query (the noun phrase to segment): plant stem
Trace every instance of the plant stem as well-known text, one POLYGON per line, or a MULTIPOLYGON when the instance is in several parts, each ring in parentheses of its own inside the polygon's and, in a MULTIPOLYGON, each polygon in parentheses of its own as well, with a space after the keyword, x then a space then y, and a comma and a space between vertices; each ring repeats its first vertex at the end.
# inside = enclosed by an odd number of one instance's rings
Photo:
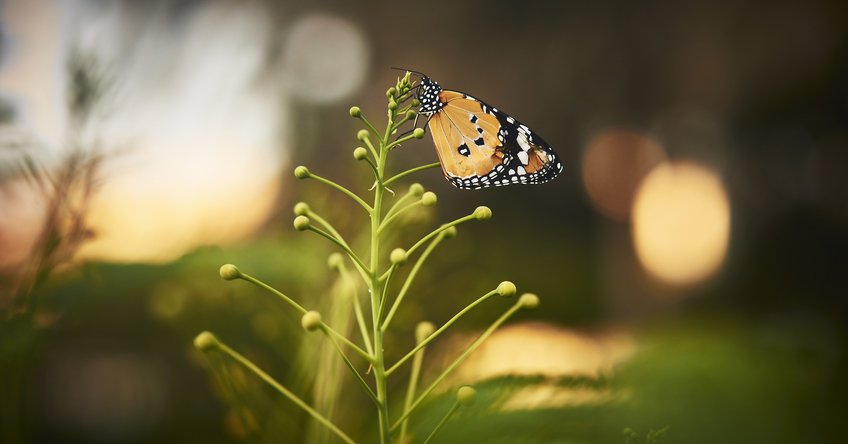
POLYGON ((388 185, 410 174, 420 171, 432 168, 440 167, 441 164, 438 162, 420 166, 399 173, 385 181, 383 185, 388 185))
POLYGON ((398 308, 407 293, 410 286, 424 262, 435 248, 444 238, 444 236, 437 236, 419 257, 407 276, 407 277, 392 306, 384 321, 382 321, 381 329, 384 333, 386 331, 398 308))
POLYGON ((304 410, 319 422, 325 426, 345 442, 349 444, 355 444, 355 442, 345 433, 329 420, 311 407, 298 397, 262 370, 249 360, 223 343, 219 342, 218 345, 222 351, 258 376, 298 406, 304 410))
POLYGON ((460 406, 459 401, 455 401, 451 407, 445 415, 436 426, 422 444, 428 444, 447 421, 456 411, 460 406))
POLYGON ((511 307, 488 328, 455 360, 431 383, 391 427, 391 430, 395 430, 445 378, 452 371, 468 358, 468 356, 476 350, 497 328, 522 307, 521 302, 517 302, 511 307))
POLYGON ((345 364, 353 374, 358 383, 360 384, 363 389, 376 404, 378 402, 376 396, 353 365, 339 345, 338 340, 329 333, 326 328, 322 328, 323 332, 327 335, 327 337, 332 343, 343 360, 345 364))
POLYGON ((422 341, 395 364, 387 370, 387 374, 391 375, 395 370, 404 363, 418 351, 422 349, 436 338, 466 313, 476 306, 492 296, 497 294, 497 290, 493 290, 479 298, 475 301, 467 306, 455 315, 447 322, 445 324, 422 341))
MULTIPOLYGON (((302 314, 305 314, 308 310, 278 290, 265 283, 260 280, 245 273, 241 273, 241 278, 258 286, 278 296, 302 314)), ((374 357, 352 342, 345 336, 339 333, 326 324, 322 322, 322 326, 327 329, 328 333, 340 340, 370 363, 373 363, 374 357)))
POLYGON ((386 159, 388 152, 387 145, 393 119, 392 113, 390 110, 388 125, 380 147, 380 155, 377 159, 377 173, 373 209, 370 213, 371 219, 371 240, 370 275, 369 286, 371 294, 372 322, 374 346, 374 375, 378 405, 379 431, 381 444, 390 444, 391 440, 389 428, 388 403, 383 344, 383 334, 380 328, 379 307, 383 297, 381 284, 378 271, 379 267, 380 242, 379 231, 382 213, 382 204, 385 185, 382 180, 386 165, 386 159))
MULTIPOLYGON (((424 346, 420 347, 416 347, 416 352, 414 356, 404 404, 404 411, 408 410, 413 402, 419 378, 424 356, 425 350, 424 346)), ((399 438, 399 443, 404 443, 404 440, 408 424, 408 417, 402 423, 399 438)))
POLYGON ((361 206, 370 213, 373 209, 366 203, 357 195, 346 188, 330 180, 317 175, 313 173, 309 173, 309 177, 332 187, 338 190, 347 195, 361 206))
POLYGON ((347 280, 351 288, 351 294, 354 304, 354 310, 357 323, 359 327, 362 338, 368 353, 373 356, 372 342, 367 328, 362 309, 358 290, 356 284, 350 276, 346 266, 342 263, 340 267, 340 271, 345 280, 347 280))

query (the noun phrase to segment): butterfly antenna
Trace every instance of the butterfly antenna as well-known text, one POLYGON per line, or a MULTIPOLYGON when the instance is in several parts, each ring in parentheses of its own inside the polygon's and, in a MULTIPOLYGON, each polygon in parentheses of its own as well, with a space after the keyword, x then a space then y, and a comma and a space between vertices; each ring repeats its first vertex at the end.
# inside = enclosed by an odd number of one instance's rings
POLYGON ((427 76, 424 74, 418 71, 413 70, 404 68, 392 67, 391 68, 391 69, 401 71, 410 72, 426 78, 427 76))

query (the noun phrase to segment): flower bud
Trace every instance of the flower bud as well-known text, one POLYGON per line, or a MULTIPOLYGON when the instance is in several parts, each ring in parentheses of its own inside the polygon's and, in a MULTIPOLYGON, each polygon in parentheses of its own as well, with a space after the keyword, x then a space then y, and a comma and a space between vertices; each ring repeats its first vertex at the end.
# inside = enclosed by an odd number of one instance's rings
POLYGON ((364 141, 368 139, 369 138, 369 134, 368 130, 363 129, 357 132, 357 139, 361 141, 364 141))
POLYGON ((301 320, 302 327, 309 332, 315 331, 321 327, 322 321, 321 315, 316 311, 309 311, 304 314, 301 320))
POLYGON ((395 100, 391 99, 388 104, 388 109, 391 110, 396 110, 398 106, 397 102, 395 100))
POLYGON ((424 129, 422 128, 416 128, 413 132, 413 137, 417 139, 421 139, 424 137, 425 133, 424 129))
POLYGON ((412 106, 416 106, 420 105, 420 101, 417 99, 413 99, 412 104, 412 106))
POLYGON ((303 231, 308 229, 310 225, 310 220, 307 216, 300 215, 295 218, 293 222, 294 228, 299 231, 303 231))
POLYGON ((368 153, 366 149, 362 147, 357 147, 353 152, 353 156, 355 160, 362 160, 366 158, 368 153))
POLYGON ((420 197, 422 196, 425 190, 423 186, 421 184, 417 183, 413 183, 409 188, 409 194, 410 192, 413 196, 420 197))
POLYGON ((413 110, 408 110, 405 117, 408 119, 413 119, 417 113, 413 110))
POLYGON ((415 333, 416 343, 421 343, 434 332, 435 328, 433 324, 429 322, 425 321, 419 323, 416 327, 415 333))
POLYGON ((509 297, 515 295, 517 290, 515 284, 509 281, 502 281, 498 286, 496 290, 500 296, 509 297))
POLYGON ((473 214, 476 219, 482 221, 490 219, 492 217, 492 213, 491 209, 485 206, 478 206, 473 213, 473 214))
POLYGON ((405 250, 401 248, 395 248, 390 254, 390 259, 391 263, 395 265, 400 266, 406 263, 407 259, 407 254, 405 250))
POLYGON ((526 293, 521 295, 518 302, 524 308, 531 309, 536 308, 539 304, 539 299, 537 295, 530 293, 526 293))
POLYGON ((349 113, 351 117, 358 118, 361 116, 361 110, 359 107, 355 106, 354 106, 350 108, 349 113))
POLYGON ((195 337, 194 341, 193 341, 195 348, 201 351, 209 351, 215 349, 219 347, 219 341, 212 333, 207 331, 203 331, 195 337))
POLYGON ((310 209, 309 205, 304 202, 298 202, 294 207, 294 214, 297 216, 302 215, 306 215, 310 210, 310 209))
POLYGON ((343 263, 343 257, 341 253, 336 252, 331 254, 328 258, 328 263, 327 261, 328 267, 332 269, 337 270, 341 268, 343 263))
POLYGON ((295 168, 294 173, 295 177, 299 179, 305 179, 310 177, 310 173, 307 167, 303 166, 299 166, 295 168))
POLYGON ((386 91, 386 95, 387 97, 391 97, 397 94, 397 90, 395 87, 391 87, 386 91))
POLYGON ((476 391, 473 387, 469 386, 463 386, 458 389, 457 394, 457 400, 461 406, 469 406, 474 404, 476 400, 477 396, 476 391))
POLYGON ((241 273, 239 269, 235 265, 231 264, 224 264, 219 269, 219 275, 225 280, 232 280, 237 279, 241 277, 241 273))
POLYGON ((450 239, 455 238, 457 234, 457 230, 454 226, 448 228, 443 231, 443 235, 445 239, 450 239))
POLYGON ((435 205, 437 201, 437 197, 435 193, 428 191, 423 194, 421 198, 421 201, 424 206, 433 206, 435 205))

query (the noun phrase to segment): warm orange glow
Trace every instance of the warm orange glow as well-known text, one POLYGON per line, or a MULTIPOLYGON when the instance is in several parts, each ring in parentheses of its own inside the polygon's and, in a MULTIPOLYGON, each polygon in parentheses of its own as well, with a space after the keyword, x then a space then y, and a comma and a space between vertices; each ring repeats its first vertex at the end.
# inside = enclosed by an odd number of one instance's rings
POLYGON ((43 193, 37 186, 22 179, 16 179, 3 182, 0 191, 0 245, 0 270, 12 268, 18 266, 30 257, 33 249, 37 242, 44 223, 46 200, 43 193))
POLYGON ((646 269, 659 280, 675 285, 688 285, 704 280, 718 269, 726 255, 730 231, 730 209, 727 195, 722 183, 715 173, 703 167, 690 163, 665 163, 654 169, 644 180, 638 189, 632 214, 633 237, 638 258, 646 269))
MULTIPOLYGON (((593 403, 608 400, 613 394, 607 391, 557 386, 554 379, 565 376, 595 376, 612 371, 613 366, 630 357, 636 349, 631 336, 619 332, 590 335, 539 322, 530 322, 506 327, 495 332, 449 379, 445 386, 471 383, 505 375, 541 375, 551 377, 551 383, 537 385, 517 392, 501 406, 505 409, 517 409, 574 404, 593 403)), ((456 342, 456 349, 466 347, 467 339, 456 342)), ((456 351, 449 351, 452 358, 456 351)))
POLYGON ((661 146, 653 139, 634 132, 621 130, 609 130, 600 133, 588 143, 583 159, 582 171, 585 187, 593 205, 605 215, 615 220, 626 221, 631 210, 633 197, 640 181, 651 169, 664 160, 665 154, 661 146))
POLYGON ((202 245, 224 244, 244 239, 264 222, 272 210, 280 186, 278 179, 266 179, 264 183, 247 180, 248 171, 233 171, 231 175, 245 179, 242 183, 220 183, 209 177, 206 193, 183 189, 179 182, 173 183, 174 191, 147 192, 133 182, 112 181, 95 198, 88 217, 97 237, 81 249, 80 256, 85 258, 121 262, 159 262, 172 260, 202 245))

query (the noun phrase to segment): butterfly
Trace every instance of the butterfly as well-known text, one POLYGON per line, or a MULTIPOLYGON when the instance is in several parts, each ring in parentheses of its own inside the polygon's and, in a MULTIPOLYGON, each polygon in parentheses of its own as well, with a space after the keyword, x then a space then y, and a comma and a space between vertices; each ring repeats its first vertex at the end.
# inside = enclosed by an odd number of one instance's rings
POLYGON ((415 97, 420 101, 418 113, 428 118, 427 125, 432 136, 444 175, 451 184, 460 189, 476 189, 514 184, 540 184, 550 181, 563 171, 561 159, 545 141, 526 126, 509 115, 476 98, 462 92, 444 89, 435 81, 423 74, 415 72, 421 77, 415 97))

